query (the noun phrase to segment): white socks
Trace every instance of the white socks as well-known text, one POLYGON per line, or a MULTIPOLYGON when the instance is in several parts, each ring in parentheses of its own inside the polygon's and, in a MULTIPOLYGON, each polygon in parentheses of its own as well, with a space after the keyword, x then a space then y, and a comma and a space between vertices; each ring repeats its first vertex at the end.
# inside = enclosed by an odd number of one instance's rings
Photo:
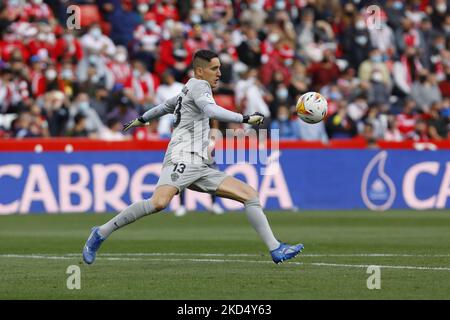
POLYGON ((142 200, 144 201, 139 201, 129 206, 113 218, 99 228, 99 232, 102 237, 106 238, 114 231, 122 227, 135 221, 144 216, 158 212, 154 208, 150 200, 142 200))
POLYGON ((255 230, 269 249, 271 251, 278 248, 280 244, 278 240, 274 236, 271 229, 267 219, 262 209, 258 198, 256 198, 245 202, 246 215, 250 223, 255 230))
MULTIPOLYGON (((142 217, 157 212, 152 204, 150 200, 143 200, 130 205, 117 215, 99 228, 99 232, 102 237, 106 238, 114 231, 137 220, 142 217)), ((245 202, 246 215, 250 223, 266 245, 270 251, 278 248, 280 244, 274 236, 271 229, 268 221, 262 209, 258 198, 256 198, 245 202)))

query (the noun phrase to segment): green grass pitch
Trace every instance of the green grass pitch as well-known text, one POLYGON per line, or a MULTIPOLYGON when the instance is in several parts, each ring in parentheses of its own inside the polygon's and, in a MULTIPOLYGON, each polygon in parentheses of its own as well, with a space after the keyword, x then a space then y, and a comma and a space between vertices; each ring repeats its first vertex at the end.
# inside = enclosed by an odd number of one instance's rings
POLYGON ((147 217, 113 234, 103 245, 94 264, 89 266, 82 263, 81 250, 92 226, 100 224, 111 218, 112 214, 18 215, 0 217, 0 299, 142 299, 181 300, 210 299, 215 300, 256 299, 261 300, 296 299, 450 299, 450 211, 392 211, 383 213, 363 211, 295 212, 268 212, 267 215, 277 238, 291 243, 304 242, 305 250, 298 257, 283 264, 275 265, 243 213, 227 213, 221 216, 195 212, 181 218, 165 213, 147 217), (81 271, 81 289, 68 290, 66 283, 69 276, 66 272, 70 265, 79 266, 81 271), (369 290, 367 268, 372 264, 380 267, 381 288, 369 290))

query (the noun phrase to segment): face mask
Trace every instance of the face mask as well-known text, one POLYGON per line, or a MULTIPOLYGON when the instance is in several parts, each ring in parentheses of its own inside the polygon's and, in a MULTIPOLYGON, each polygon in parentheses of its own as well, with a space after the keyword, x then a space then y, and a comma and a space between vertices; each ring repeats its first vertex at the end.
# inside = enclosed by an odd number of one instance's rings
POLYGON ((125 62, 127 58, 125 54, 124 53, 120 53, 116 55, 116 61, 121 63, 125 62))
POLYGON ((277 10, 284 10, 285 8, 285 4, 284 0, 279 1, 281 0, 277 1, 276 0, 275 6, 277 10))
POLYGON ((340 99, 340 94, 337 92, 331 92, 330 95, 330 100, 332 100, 336 101, 340 99))
POLYGON ((381 55, 376 55, 371 57, 372 62, 377 63, 378 63, 382 62, 383 59, 381 55))
POLYGON ((193 14, 190 18, 191 22, 194 24, 200 24, 201 22, 201 16, 196 14, 193 14))
POLYGON ((45 74, 47 79, 51 81, 55 79, 57 75, 57 74, 56 70, 52 69, 48 69, 50 70, 47 70, 45 74))
POLYGON ((444 28, 444 30, 446 34, 450 34, 450 25, 445 25, 444 28))
POLYGON ((203 8, 203 3, 200 1, 196 1, 194 4, 194 8, 198 10, 203 8))
POLYGON ((140 77, 141 73, 140 71, 135 69, 134 71, 133 69, 133 76, 136 77, 140 77))
POLYGON ((90 30, 90 34, 95 38, 97 38, 101 36, 102 34, 101 30, 98 28, 94 28, 90 30))
POLYGON ((419 81, 423 83, 424 82, 427 80, 427 76, 422 75, 419 77, 419 81))
POLYGON ((287 89, 285 88, 281 88, 276 91, 276 95, 279 100, 286 100, 289 94, 287 89))
POLYGON ((66 34, 65 36, 64 34, 64 39, 69 42, 73 40, 74 38, 72 34, 66 34))
POLYGON ((445 3, 442 3, 438 5, 437 4, 436 8, 439 13, 445 13, 447 9, 447 7, 445 3))
POLYGON ((44 33, 39 33, 37 38, 38 38, 39 41, 46 41, 47 39, 47 35, 44 33))
POLYGON ((73 73, 72 70, 68 69, 63 69, 61 73, 61 77, 66 80, 69 79, 70 79, 73 77, 73 73))
POLYGON ((253 3, 250 5, 250 9, 256 11, 261 9, 261 6, 257 3, 253 3))
POLYGON ((288 115, 279 115, 278 117, 279 121, 283 122, 288 120, 289 119, 288 115))
POLYGON ((80 111, 85 111, 89 109, 89 102, 85 101, 81 101, 83 102, 79 102, 78 106, 80 111))
POLYGON ((396 10, 401 10, 403 7, 403 3, 400 1, 395 1, 393 4, 393 8, 396 10))
POLYGON ((357 30, 361 30, 365 29, 366 25, 364 21, 360 20, 358 20, 355 25, 355 27, 357 30))
POLYGON ((145 24, 146 28, 149 30, 153 30, 155 28, 156 24, 154 21, 150 20, 149 22, 148 20, 145 24))
POLYGON ((43 4, 41 3, 44 1, 41 0, 34 0, 33 3, 37 5, 43 4))
POLYGON ((440 43, 441 44, 436 44, 435 47, 436 49, 440 51, 440 50, 444 49, 445 45, 444 47, 444 44, 440 43))
POLYGON ((142 14, 146 13, 147 12, 149 7, 148 6, 148 5, 144 3, 145 4, 140 4, 138 7, 138 11, 142 14))
POLYGON ((48 34, 47 37, 47 41, 51 43, 54 43, 56 39, 54 34, 48 34))
POLYGON ((355 39, 356 43, 358 43, 358 44, 363 46, 363 45, 367 44, 368 40, 369 39, 365 36, 357 36, 355 39))
POLYGON ((278 42, 279 38, 280 38, 278 34, 276 33, 271 33, 268 37, 269 42, 274 43, 278 42))
POLYGON ((293 59, 285 59, 284 62, 285 66, 291 66, 293 63, 293 59))

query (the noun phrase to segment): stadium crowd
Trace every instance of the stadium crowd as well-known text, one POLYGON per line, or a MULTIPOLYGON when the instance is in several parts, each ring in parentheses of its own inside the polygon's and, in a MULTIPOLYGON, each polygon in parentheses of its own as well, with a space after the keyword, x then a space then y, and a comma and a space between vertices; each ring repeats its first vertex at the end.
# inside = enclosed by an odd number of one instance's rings
MULTIPOLYGON (((88 137, 111 140, 169 138, 172 130, 172 115, 167 115, 128 135, 121 133, 122 124, 180 92, 182 85, 193 74, 190 64, 194 52, 199 49, 210 49, 218 52, 222 65, 222 78, 215 95, 216 103, 228 109, 248 114, 258 111, 267 117, 265 128, 278 128, 282 139, 323 140, 362 137, 370 142, 381 139, 390 141, 448 139, 450 126, 450 1, 442 0, 377 1, 335 0, 102 0, 95 1, 41 0, 0 0, 0 138, 18 138, 59 136, 88 137), (318 91, 328 99, 329 108, 326 120, 316 125, 303 124, 295 114, 295 104, 299 96, 307 91, 318 91), (68 21, 74 21, 66 8, 77 4, 81 11, 80 28, 68 28, 68 21)), ((223 129, 240 127, 235 124, 213 123, 215 127, 223 129)))

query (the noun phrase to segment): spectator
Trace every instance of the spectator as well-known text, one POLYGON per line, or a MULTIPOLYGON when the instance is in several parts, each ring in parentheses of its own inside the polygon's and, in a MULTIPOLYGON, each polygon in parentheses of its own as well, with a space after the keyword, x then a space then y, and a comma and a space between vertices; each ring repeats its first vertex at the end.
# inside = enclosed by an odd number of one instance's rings
POLYGON ((357 133, 357 128, 355 123, 352 119, 348 114, 347 107, 347 101, 342 100, 338 103, 338 107, 337 111, 326 120, 326 128, 327 134, 330 139, 347 139, 355 137, 357 133))
POLYGON ((98 138, 103 140, 112 141, 122 141, 127 139, 127 136, 123 135, 122 130, 123 125, 122 125, 118 119, 114 118, 109 118, 106 123, 106 126, 104 127, 100 130, 98 138))
POLYGON ((159 85, 159 79, 153 74, 147 71, 145 63, 139 60, 134 60, 132 66, 132 72, 126 81, 125 84, 126 91, 129 92, 129 98, 133 100, 134 104, 140 105, 151 106, 155 104, 155 95, 157 88, 159 85))
POLYGON ((442 104, 439 102, 434 102, 430 107, 429 111, 428 128, 428 133, 431 139, 435 140, 439 140, 448 139, 449 135, 448 136, 449 131, 448 126, 449 125, 448 118, 445 118, 442 113, 442 104))
POLYGON ((371 78, 375 71, 381 72, 382 77, 382 81, 387 88, 391 88, 391 82, 390 73, 387 64, 383 61, 383 57, 379 49, 372 49, 369 54, 369 59, 366 59, 360 66, 358 71, 358 75, 361 81, 370 81, 371 78))
POLYGON ((106 65, 109 70, 114 78, 114 83, 116 87, 123 87, 131 76, 132 70, 130 65, 128 62, 128 54, 127 49, 123 46, 117 46, 116 50, 116 54, 115 54, 113 59, 109 60, 106 65))
POLYGON ((412 84, 416 80, 418 76, 418 72, 422 69, 422 65, 417 57, 417 52, 415 48, 409 47, 403 55, 401 55, 400 59, 394 63, 393 70, 394 85, 393 94, 403 98, 411 93, 412 84))
POLYGON ((278 130, 278 135, 280 139, 299 139, 299 132, 298 123, 294 120, 290 119, 290 115, 289 108, 285 105, 280 105, 278 108, 278 113, 276 118, 272 121, 270 126, 271 132, 271 137, 273 130, 278 130))
POLYGON ((135 107, 132 101, 128 97, 124 96, 122 96, 117 103, 116 107, 107 115, 107 119, 116 118, 118 119, 120 123, 124 124, 129 122, 139 116, 138 112, 135 109, 135 107))
POLYGON ((115 46, 112 40, 108 37, 102 33, 101 27, 97 24, 93 24, 89 29, 88 33, 82 36, 80 41, 84 51, 88 55, 93 55, 91 54, 100 55, 113 56, 116 50, 115 46))
POLYGON ((261 43, 257 36, 257 31, 254 29, 252 29, 249 23, 245 23, 242 27, 243 29, 243 33, 244 37, 242 42, 238 45, 236 49, 240 60, 248 66, 252 68, 258 68, 261 64, 261 43))
POLYGON ((69 59, 72 63, 76 64, 77 62, 82 60, 83 56, 83 50, 80 41, 74 35, 70 30, 66 30, 63 36, 56 40, 55 49, 54 55, 57 61, 60 61, 69 59))
POLYGON ((316 124, 309 124, 303 121, 299 118, 298 117, 297 122, 299 131, 298 135, 300 140, 309 141, 320 141, 323 143, 328 143, 329 140, 327 134, 325 127, 325 123, 326 122, 322 121, 316 124))
POLYGON ((418 107, 422 112, 427 113, 432 103, 437 102, 442 100, 441 93, 437 84, 436 77, 432 74, 431 74, 425 69, 419 70, 418 80, 413 83, 411 91, 411 97, 416 103, 418 107))
POLYGON ((358 69, 361 63, 365 60, 368 55, 371 44, 371 40, 373 46, 377 48, 379 47, 383 47, 383 45, 376 41, 379 39, 374 32, 380 33, 382 31, 372 31, 372 41, 371 39, 363 16, 357 16, 354 24, 349 26, 347 30, 344 31, 343 38, 343 47, 346 53, 346 57, 348 61, 351 68, 358 69))
MULTIPOLYGON (((156 91, 155 105, 163 103, 167 100, 175 96, 180 93, 183 88, 183 84, 176 81, 173 73, 171 70, 167 70, 162 76, 162 83, 156 91)), ((160 136, 165 138, 169 138, 172 130, 173 116, 172 114, 167 114, 159 119, 158 132, 160 136)))
POLYGON ((337 80, 340 74, 340 70, 335 61, 335 58, 333 52, 329 50, 326 50, 322 61, 318 63, 312 63, 308 69, 308 73, 311 78, 311 89, 314 91, 320 91, 321 88, 326 85, 337 80))
POLYGON ((109 15, 108 19, 111 25, 111 34, 110 36, 115 45, 121 45, 127 47, 131 42, 133 38, 133 32, 137 26, 141 23, 141 18, 138 12, 133 11, 133 5, 132 1, 121 1, 121 5, 116 5, 109 15))
POLYGON ((69 119, 69 110, 67 106, 66 98, 63 92, 59 91, 50 91, 43 96, 43 114, 47 120, 50 134, 53 137, 63 136, 66 131, 66 126, 69 119))
POLYGON ((370 85, 368 91, 368 103, 384 104, 388 105, 390 96, 390 91, 385 82, 383 82, 383 76, 381 72, 376 70, 371 74, 370 85))
POLYGON ((270 111, 268 106, 265 101, 264 97, 267 93, 263 88, 257 77, 257 69, 248 69, 243 73, 243 77, 236 84, 236 94, 235 98, 236 100, 236 104, 242 112, 247 114, 251 114, 255 112, 259 112, 264 115, 268 119, 265 122, 266 126, 270 121, 270 111))
POLYGON ((391 141, 396 142, 403 141, 404 139, 402 134, 398 128, 398 125, 396 120, 394 116, 388 116, 387 121, 387 127, 385 133, 384 131, 383 139, 386 141, 391 141))
POLYGON ((89 137, 89 133, 87 129, 86 128, 86 117, 83 113, 79 113, 75 115, 74 120, 74 127, 68 132, 68 136, 73 137, 89 137))
POLYGON ((347 113, 350 118, 356 123, 361 120, 363 116, 367 113, 368 109, 368 105, 366 97, 363 93, 359 96, 347 106, 347 113))
POLYGON ((421 142, 430 140, 429 131, 427 125, 427 123, 422 119, 418 119, 415 125, 414 129, 411 133, 409 137, 411 140, 421 142))
POLYGON ((450 96, 450 62, 445 68, 445 79, 442 80, 439 84, 439 88, 443 97, 445 98, 449 98, 450 96))
POLYGON ((407 99, 404 104, 403 111, 396 116, 396 120, 398 128, 402 135, 404 139, 409 139, 413 136, 417 121, 420 119, 416 112, 416 105, 415 101, 411 99, 407 99))
POLYGON ((169 37, 161 39, 160 46, 159 59, 155 65, 155 71, 157 74, 161 74, 169 68, 173 68, 176 73, 175 76, 176 80, 181 82, 184 77, 185 77, 187 68, 191 62, 193 53, 186 41, 183 26, 181 23, 174 23, 166 20, 166 27, 169 33, 169 37))
POLYGON ((68 125, 69 131, 74 125, 74 121, 77 114, 83 114, 85 120, 83 120, 83 124, 86 129, 90 134, 95 135, 99 133, 103 128, 104 126, 100 118, 95 109, 91 108, 90 104, 89 97, 86 92, 81 92, 76 96, 75 100, 70 109, 70 119, 68 125))

